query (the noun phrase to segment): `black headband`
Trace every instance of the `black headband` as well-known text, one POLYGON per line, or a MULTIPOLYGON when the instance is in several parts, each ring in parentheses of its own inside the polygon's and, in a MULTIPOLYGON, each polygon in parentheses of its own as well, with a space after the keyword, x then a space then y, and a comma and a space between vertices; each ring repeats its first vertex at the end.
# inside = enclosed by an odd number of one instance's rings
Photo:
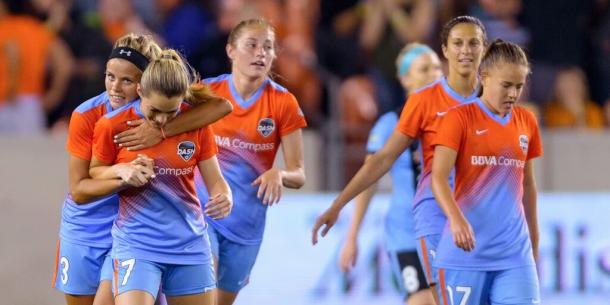
POLYGON ((136 50, 128 47, 117 47, 112 50, 109 59, 115 58, 119 58, 124 59, 132 63, 142 71, 144 71, 148 65, 149 61, 145 56, 136 50))

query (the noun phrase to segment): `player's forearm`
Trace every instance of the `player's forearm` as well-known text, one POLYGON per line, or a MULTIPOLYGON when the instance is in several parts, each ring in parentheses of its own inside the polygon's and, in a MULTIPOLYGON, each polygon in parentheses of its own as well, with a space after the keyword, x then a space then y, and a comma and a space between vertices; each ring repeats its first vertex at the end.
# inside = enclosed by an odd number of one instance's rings
POLYGON ((305 183, 306 178, 304 170, 302 167, 296 167, 294 168, 281 170, 282 179, 282 183, 284 187, 295 189, 301 188, 305 183))
POLYGON ((523 201, 524 211, 532 244, 534 255, 537 258, 539 239, 539 231, 537 215, 537 192, 535 187, 529 186, 525 186, 524 189, 523 201))
POLYGON ((448 180, 448 175, 435 174, 433 169, 432 181, 431 185, 433 193, 437 202, 445 214, 447 218, 451 223, 458 219, 464 217, 455 200, 450 186, 448 180))
POLYGON ((380 179, 383 175, 387 173, 395 161, 395 157, 388 157, 380 151, 366 160, 364 164, 350 181, 344 189, 335 200, 330 208, 338 209, 342 209, 348 202, 368 188, 380 179))
POLYGON ((117 192, 121 190, 123 186, 123 181, 120 179, 108 179, 104 180, 92 179, 83 179, 76 184, 71 190, 71 196, 75 203, 80 204, 85 204, 90 202, 94 200, 117 192))
POLYGON ((214 181, 211 182, 209 186, 206 183, 206 187, 209 191, 209 194, 210 198, 214 197, 218 195, 225 195, 232 203, 232 192, 228 184, 223 178, 220 177, 214 181))
POLYGON ((355 198, 356 202, 353 216, 350 224, 350 228, 347 237, 349 240, 356 241, 362 222, 370 204, 371 200, 375 193, 377 187, 377 183, 375 183, 361 193, 355 198))
POLYGON ((167 137, 172 136, 197 129, 213 123, 232 112, 232 105, 224 98, 210 96, 206 102, 197 105, 181 114, 166 124, 163 130, 167 137))
POLYGON ((122 168, 128 165, 125 163, 121 163, 110 166, 94 166, 89 169, 89 174, 93 179, 100 180, 116 179, 120 179, 119 173, 122 168))

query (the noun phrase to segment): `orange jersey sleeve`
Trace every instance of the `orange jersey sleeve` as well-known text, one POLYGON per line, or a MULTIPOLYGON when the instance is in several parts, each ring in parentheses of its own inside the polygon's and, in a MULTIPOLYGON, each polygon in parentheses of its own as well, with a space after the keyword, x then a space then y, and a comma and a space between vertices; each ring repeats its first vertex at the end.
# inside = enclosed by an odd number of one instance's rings
POLYGON ((540 132, 537 121, 534 115, 530 112, 524 109, 522 109, 528 121, 528 124, 533 132, 533 135, 530 143, 526 160, 530 160, 542 156, 543 152, 541 137, 540 132))
POLYGON ((280 109, 281 120, 279 125, 279 136, 281 137, 290 133, 298 129, 303 128, 307 126, 303 113, 294 95, 288 92, 282 95, 283 100, 279 103, 280 109))
POLYGON ((459 151, 464 140, 464 136, 465 128, 466 123, 464 119, 456 109, 460 109, 457 107, 449 110, 447 114, 442 117, 440 122, 439 129, 437 135, 434 139, 432 144, 433 146, 440 145, 445 146, 454 150, 459 151))
POLYGON ((102 117, 95 125, 93 141, 93 149, 92 153, 95 158, 102 162, 106 164, 114 164, 119 151, 118 145, 114 143, 113 137, 115 133, 113 126, 109 118, 102 117))
POLYGON ((199 130, 198 139, 201 149, 198 158, 199 161, 203 161, 208 159, 212 157, 217 154, 218 150, 217 146, 215 142, 214 135, 210 127, 205 126, 207 127, 203 127, 199 130))
POLYGON ((91 120, 90 113, 83 113, 73 112, 70 121, 66 148, 69 153, 74 156, 84 160, 91 160, 92 148, 93 142, 92 142, 95 124, 95 120, 91 120))
POLYGON ((414 93, 409 96, 401 113, 397 126, 397 130, 409 137, 414 138, 419 138, 423 123, 425 119, 425 105, 423 95, 422 93, 414 93))

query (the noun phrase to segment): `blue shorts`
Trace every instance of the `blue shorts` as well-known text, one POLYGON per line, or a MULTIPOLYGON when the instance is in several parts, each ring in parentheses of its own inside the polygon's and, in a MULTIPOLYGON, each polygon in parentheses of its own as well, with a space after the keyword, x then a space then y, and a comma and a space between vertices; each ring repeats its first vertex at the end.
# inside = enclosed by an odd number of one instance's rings
POLYGON ((438 281, 438 274, 437 269, 433 267, 436 254, 436 250, 440 240, 441 236, 440 234, 435 234, 433 235, 429 235, 419 238, 417 245, 417 251, 419 258, 421 264, 425 272, 425 276, 427 280, 429 286, 434 286, 438 281))
MULTIPOLYGON (((100 282, 108 274, 102 271, 102 266, 106 264, 105 261, 111 248, 100 248, 77 244, 60 239, 57 244, 57 249, 53 280, 53 286, 57 289, 67 294, 76 295, 95 295, 100 282)), ((111 273, 111 264, 109 267, 111 273)))
POLYGON ((167 296, 179 296, 203 293, 211 290, 216 287, 215 282, 213 262, 195 265, 181 265, 157 263, 145 260, 135 259, 114 259, 113 264, 114 272, 112 288, 115 296, 133 290, 138 290, 148 292, 156 299, 158 294, 160 285, 163 287, 163 293, 167 296))
POLYGON ((427 283, 423 269, 419 261, 417 252, 415 250, 411 251, 404 251, 396 252, 392 251, 388 253, 391 263, 393 273, 398 282, 400 292, 407 297, 412 294, 421 290, 428 289, 429 287, 427 283))
POLYGON ((441 300, 441 304, 462 304, 466 305, 477 304, 502 305, 535 305, 540 304, 540 297, 538 276, 534 265, 496 271, 467 271, 439 268, 439 285, 438 290, 441 300))
POLYGON ((208 226, 208 234, 210 241, 212 253, 217 260, 217 265, 218 288, 230 292, 236 293, 248 284, 251 272, 257 257, 261 245, 243 245, 229 240, 222 235, 211 226, 208 226))

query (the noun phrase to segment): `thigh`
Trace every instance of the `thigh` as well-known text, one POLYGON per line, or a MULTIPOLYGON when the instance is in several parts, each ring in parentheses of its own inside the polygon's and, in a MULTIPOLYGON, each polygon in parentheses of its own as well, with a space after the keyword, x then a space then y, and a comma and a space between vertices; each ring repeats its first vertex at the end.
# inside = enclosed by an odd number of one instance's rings
POLYGON ((72 243, 62 240, 58 242, 53 282, 55 288, 67 294, 76 295, 95 295, 99 284, 100 275, 104 259, 109 250, 106 248, 96 248, 72 243))
POLYGON ((491 286, 490 293, 491 305, 515 305, 540 304, 539 282, 535 266, 532 265, 495 272, 494 280, 491 286))
POLYGON ((466 305, 471 305, 488 304, 491 276, 489 272, 483 271, 467 271, 442 268, 438 270, 439 281, 437 290, 441 300, 441 304, 466 305))
POLYGON ((218 262, 217 270, 218 288, 226 291, 236 293, 248 284, 251 271, 253 267, 261 245, 244 245, 236 243, 226 239, 224 239, 219 243, 218 262))
POLYGON ((429 287, 435 285, 438 281, 438 274, 436 269, 433 265, 437 247, 440 240, 441 234, 437 234, 433 235, 428 235, 420 238, 417 242, 417 253, 429 287))
POLYGON ((162 285, 164 294, 168 297, 173 297, 190 295, 201 294, 214 290, 216 287, 216 282, 214 272, 214 268, 211 261, 207 263, 195 265, 165 265, 165 271, 162 278, 162 285))
MULTIPOLYGON (((113 292, 117 300, 122 295, 129 292, 134 291, 144 292, 150 295, 153 303, 158 293, 161 280, 164 270, 162 265, 145 260, 137 259, 113 259, 113 277, 112 286, 113 292)), ((143 299, 137 294, 130 294, 129 298, 125 296, 124 300, 130 300, 133 298, 143 299)), ((136 302, 132 304, 140 304, 136 302)))
POLYGON ((393 274, 397 279, 402 293, 407 296, 419 291, 429 288, 425 276, 424 272, 419 260, 417 252, 415 250, 411 251, 391 252, 389 254, 392 265, 393 274))
POLYGON ((112 280, 105 280, 101 281, 93 301, 93 305, 114 305, 114 296, 112 292, 112 280))
POLYGON ((215 300, 215 295, 214 290, 206 292, 190 295, 181 296, 167 297, 167 301, 169 305, 213 305, 215 300))

